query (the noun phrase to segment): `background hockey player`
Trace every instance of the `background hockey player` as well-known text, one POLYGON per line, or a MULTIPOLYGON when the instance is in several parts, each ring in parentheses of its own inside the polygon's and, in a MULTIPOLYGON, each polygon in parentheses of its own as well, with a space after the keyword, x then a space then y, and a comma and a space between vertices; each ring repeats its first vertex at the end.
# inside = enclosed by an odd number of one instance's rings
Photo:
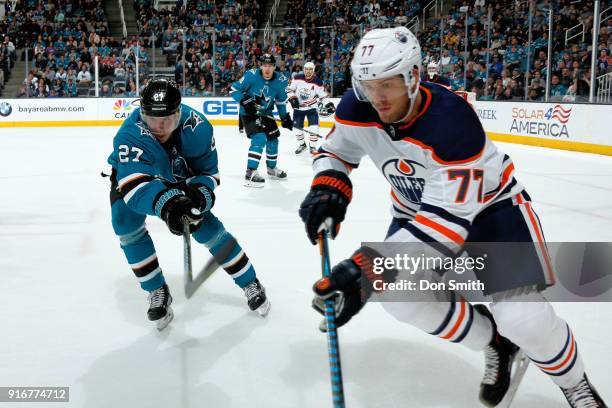
MULTIPOLYGON (((458 254, 466 242, 522 242, 533 243, 520 259, 506 259, 507 279, 491 291, 494 301, 488 308, 483 305, 474 306, 452 292, 444 293, 447 301, 437 302, 433 295, 430 302, 386 302, 382 305, 398 320, 411 324, 435 336, 485 352, 485 372, 481 385, 480 400, 488 406, 495 406, 503 399, 510 382, 510 368, 520 349, 561 388, 571 407, 605 407, 587 378, 575 338, 568 324, 558 316, 539 290, 555 282, 540 224, 527 193, 514 176, 514 167, 510 158, 499 151, 487 138, 476 114, 464 100, 443 87, 425 82, 419 85, 421 51, 417 40, 407 28, 400 27, 391 29, 375 29, 365 35, 356 48, 351 65, 353 89, 346 92, 337 108, 335 126, 325 140, 313 162, 315 177, 310 191, 301 205, 300 216, 305 223, 308 236, 314 244, 320 224, 328 218, 332 219, 331 235, 335 236, 353 195, 349 171, 358 166, 362 157, 368 155, 390 183, 393 218, 385 241, 423 244, 442 257, 458 254)), ((315 308, 322 312, 322 298, 340 295, 337 324, 343 325, 362 309, 361 287, 367 285, 372 275, 371 249, 359 248, 352 257, 335 265, 330 280, 322 280, 315 284, 315 308)))
POLYGON ((112 225, 129 264, 143 289, 149 292, 148 318, 161 330, 172 320, 171 296, 160 267, 152 240, 145 226, 145 216, 157 216, 165 222, 172 233, 182 235, 183 220, 191 222, 193 238, 205 246, 246 295, 250 309, 265 315, 270 307, 263 287, 259 282, 249 259, 236 240, 211 211, 215 201, 214 189, 220 184, 215 144, 212 126, 203 115, 181 103, 181 94, 175 83, 164 79, 152 79, 143 90, 140 105, 122 125, 113 140, 113 151, 108 160, 112 167, 110 199, 112 211, 112 225))
POLYGON ((293 115, 295 131, 294 132, 298 143, 298 147, 294 153, 299 154, 306 150, 307 147, 303 130, 306 117, 308 121, 308 130, 313 133, 309 135, 310 143, 310 152, 314 153, 317 149, 319 125, 319 109, 323 110, 327 116, 332 114, 335 110, 333 103, 325 101, 328 95, 323 86, 323 82, 315 74, 315 65, 311 62, 306 62, 304 66, 304 73, 296 75, 291 81, 287 90, 290 104, 294 110, 293 115))
POLYGON ((265 147, 267 171, 268 176, 274 179, 283 180, 287 178, 287 173, 277 167, 279 130, 275 120, 271 118, 273 114, 273 108, 276 103, 282 126, 292 131, 293 125, 291 117, 287 111, 285 104, 287 100, 286 90, 287 86, 287 79, 281 74, 275 71, 275 58, 270 54, 264 54, 261 58, 261 68, 246 71, 243 77, 232 85, 230 94, 234 100, 240 103, 240 114, 245 131, 251 142, 248 154, 247 168, 245 176, 245 187, 263 187, 265 179, 258 174, 257 170, 265 147))
POLYGON ((440 71, 439 64, 434 61, 428 62, 426 75, 421 79, 424 81, 435 83, 442 85, 446 87, 450 87, 450 83, 448 79, 440 75, 440 71))

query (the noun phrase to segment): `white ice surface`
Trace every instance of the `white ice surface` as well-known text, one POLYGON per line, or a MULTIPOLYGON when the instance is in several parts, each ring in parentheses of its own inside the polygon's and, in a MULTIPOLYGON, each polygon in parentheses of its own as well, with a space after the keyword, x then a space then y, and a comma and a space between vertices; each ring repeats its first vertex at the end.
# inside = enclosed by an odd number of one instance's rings
MULTIPOLYGON (((98 176, 111 149, 115 128, 2 129, 0 138, 0 386, 70 386, 70 404, 13 404, 17 407, 58 406, 96 408, 127 407, 183 408, 188 407, 331 407, 325 336, 316 331, 319 318, 310 308, 312 282, 320 275, 318 250, 308 243, 296 211, 312 179, 308 157, 294 157, 295 140, 288 133, 281 137, 279 166, 290 174, 287 182, 268 181, 262 190, 242 187, 248 141, 233 127, 216 128, 222 180, 214 212, 245 248, 268 292, 273 308, 265 321, 247 310, 243 293, 220 270, 187 302, 182 291, 182 239, 168 233, 163 222, 149 217, 147 224, 174 297, 175 320, 167 330, 158 334, 146 319, 147 298, 130 271, 110 224, 109 181, 98 176)), ((378 304, 370 304, 340 332, 347 407, 478 407, 478 386, 482 373, 482 355, 427 335, 394 320, 378 304)), ((549 241, 612 241, 612 157, 503 144, 499 146, 514 158, 518 176, 532 196, 549 241)), ((332 263, 350 255, 362 240, 382 240, 389 222, 388 185, 367 159, 353 175, 355 195, 338 240, 331 243, 332 263)), ((612 304, 556 304, 556 311, 572 325, 590 377, 603 396, 612 402, 612 383, 609 366, 612 359, 612 304)), ((565 406, 561 392, 541 373, 531 366, 516 398, 515 407, 548 408, 565 406)), ((209 252, 194 242, 195 268, 207 261, 209 252)))

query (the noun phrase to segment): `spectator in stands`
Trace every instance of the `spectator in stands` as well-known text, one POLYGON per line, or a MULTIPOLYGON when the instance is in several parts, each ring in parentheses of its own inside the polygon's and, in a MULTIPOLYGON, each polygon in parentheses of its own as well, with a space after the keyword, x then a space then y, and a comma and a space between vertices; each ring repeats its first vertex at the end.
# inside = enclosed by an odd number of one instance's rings
POLYGON ((42 78, 38 81, 36 90, 34 95, 35 97, 40 98, 47 97, 49 94, 49 88, 44 79, 42 78))
POLYGON ((71 76, 67 80, 66 84, 64 86, 64 95, 66 96, 73 97, 77 97, 78 95, 77 87, 75 82, 71 76))
POLYGON ((126 91, 125 96, 130 97, 136 97, 136 85, 133 79, 130 79, 128 82, 126 91))
POLYGON ((107 81, 105 81, 102 85, 99 91, 99 96, 102 97, 112 97, 113 95, 113 93, 111 87, 111 83, 107 81))
POLYGON ((80 85, 87 86, 91 83, 92 79, 91 74, 88 70, 88 65, 86 64, 82 64, 81 69, 78 74, 77 77, 77 83, 80 85))
POLYGON ((567 87, 563 86, 560 82, 559 75, 555 74, 554 73, 551 77, 551 81, 550 94, 551 99, 558 100, 558 101, 562 100, 562 98, 567 92, 567 87))
POLYGON ((612 67, 612 59, 609 55, 609 53, 608 49, 601 49, 599 53, 599 56, 597 62, 597 67, 599 71, 598 75, 602 75, 606 73, 607 73, 609 68, 612 67))

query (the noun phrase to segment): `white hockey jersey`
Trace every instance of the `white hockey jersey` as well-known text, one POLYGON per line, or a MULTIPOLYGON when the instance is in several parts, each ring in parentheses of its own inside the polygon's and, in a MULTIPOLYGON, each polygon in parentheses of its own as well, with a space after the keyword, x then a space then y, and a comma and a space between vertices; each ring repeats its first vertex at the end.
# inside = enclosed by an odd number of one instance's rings
POLYGON ((287 89, 288 98, 297 97, 299 102, 299 110, 306 110, 316 108, 317 103, 321 102, 328 96, 323 86, 323 82, 315 75, 307 80, 304 74, 297 74, 291 81, 287 89))
POLYGON ((420 91, 424 99, 417 115, 410 123, 399 126, 383 124, 371 104, 359 101, 351 90, 346 92, 337 108, 334 127, 326 137, 313 162, 314 173, 329 169, 333 169, 348 173, 358 165, 363 156, 368 155, 390 185, 391 210, 394 217, 411 220, 400 240, 404 242, 442 241, 448 249, 454 252, 464 245, 472 220, 489 205, 519 194, 524 188, 514 177, 514 166, 510 158, 498 150, 487 137, 475 112, 465 100, 439 85, 421 82, 420 91))

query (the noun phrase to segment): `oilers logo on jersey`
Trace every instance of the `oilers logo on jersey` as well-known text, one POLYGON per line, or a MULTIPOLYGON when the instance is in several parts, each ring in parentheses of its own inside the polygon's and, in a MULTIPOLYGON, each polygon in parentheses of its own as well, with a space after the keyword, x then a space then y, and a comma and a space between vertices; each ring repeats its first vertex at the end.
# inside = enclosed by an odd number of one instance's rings
POLYGON ((306 101, 310 99, 311 97, 312 90, 314 90, 314 86, 313 85, 311 89, 307 88, 300 88, 298 94, 300 101, 306 101))
POLYGON ((420 204, 423 191, 425 187, 425 175, 426 171, 425 166, 415 161, 398 158, 394 158, 387 161, 382 165, 381 170, 384 176, 389 182, 395 191, 399 193, 403 198, 414 204, 420 204))

